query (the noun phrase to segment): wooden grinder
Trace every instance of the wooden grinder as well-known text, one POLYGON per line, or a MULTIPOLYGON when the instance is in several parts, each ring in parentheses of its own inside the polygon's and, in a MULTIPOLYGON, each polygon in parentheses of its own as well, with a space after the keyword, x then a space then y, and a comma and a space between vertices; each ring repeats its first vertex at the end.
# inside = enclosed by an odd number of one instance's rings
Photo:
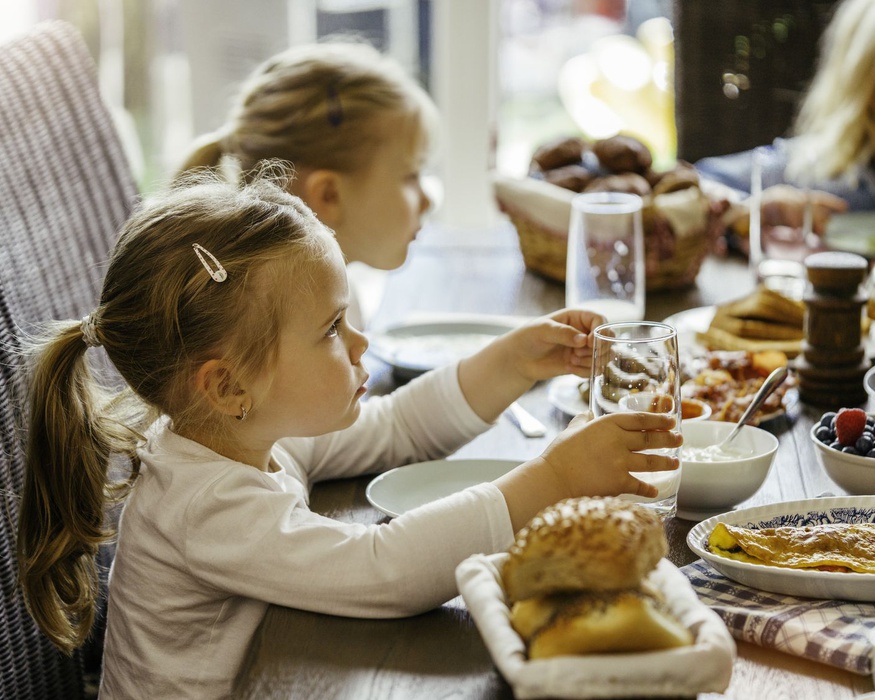
POLYGON ((857 406, 868 401, 862 379, 872 364, 866 356, 862 340, 861 325, 863 309, 867 299, 861 288, 869 267, 866 259, 856 254, 840 252, 823 252, 810 255, 805 260, 808 282, 803 301, 805 305, 804 328, 805 337, 801 353, 796 359, 794 365, 798 378, 800 397, 805 402, 829 408, 857 406))

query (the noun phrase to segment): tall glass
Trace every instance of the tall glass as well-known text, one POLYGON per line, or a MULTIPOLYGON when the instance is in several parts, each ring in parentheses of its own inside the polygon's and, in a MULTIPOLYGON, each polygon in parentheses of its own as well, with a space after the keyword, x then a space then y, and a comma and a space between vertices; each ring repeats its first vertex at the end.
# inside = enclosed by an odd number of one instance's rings
POLYGON ((795 184, 804 200, 802 216, 797 225, 785 223, 777 224, 772 221, 773 215, 768 214, 770 189, 789 181, 782 161, 776 153, 773 146, 760 146, 753 150, 751 168, 750 224, 749 240, 750 244, 749 259, 754 281, 794 299, 801 299, 804 293, 806 276, 803 260, 819 248, 819 243, 812 234, 813 205, 808 184, 804 182, 795 184))
MULTIPOLYGON (((676 419, 676 433, 681 431, 681 411, 680 380, 677 333, 673 327, 666 324, 649 322, 607 323, 595 329, 595 336, 590 394, 590 408, 595 418, 609 414, 642 410, 670 414, 676 419)), ((636 478, 656 486, 659 491, 656 497, 646 498, 626 493, 620 497, 652 507, 663 520, 674 515, 681 476, 680 467, 673 471, 649 472, 632 472, 636 478)), ((652 451, 677 457, 680 448, 672 448, 652 451)))
POLYGON ((609 192, 579 194, 573 198, 568 239, 566 281, 566 307, 596 311, 612 322, 639 320, 644 317, 645 289, 645 263, 641 197, 633 194, 609 192))

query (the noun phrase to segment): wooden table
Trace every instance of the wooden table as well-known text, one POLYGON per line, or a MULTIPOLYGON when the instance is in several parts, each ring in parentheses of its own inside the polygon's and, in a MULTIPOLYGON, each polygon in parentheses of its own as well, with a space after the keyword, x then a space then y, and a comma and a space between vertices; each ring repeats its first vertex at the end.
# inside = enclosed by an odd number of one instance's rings
MULTIPOLYGON (((412 618, 397 620, 371 620, 342 618, 277 607, 270 608, 253 646, 241 696, 253 698, 344 698, 350 700, 408 700, 412 698, 513 698, 511 690, 495 668, 460 597, 435 610, 412 618)), ((525 271, 513 229, 500 227, 490 233, 450 234, 437 230, 426 231, 414 245, 407 265, 389 277, 385 296, 372 325, 378 327, 428 312, 453 312, 540 315, 563 306, 563 287, 525 271)), ((872 679, 741 642, 730 688, 724 695, 708 694, 698 698, 826 700, 848 698, 873 690, 872 679)), ((822 411, 802 405, 795 421, 783 420, 772 426, 781 442, 773 468, 763 487, 745 506, 844 492, 824 475, 808 442, 807 431, 822 411)), ((753 287, 745 262, 737 259, 706 259, 694 288, 648 295, 646 318, 657 321, 682 310, 718 303, 743 295, 753 287)), ((547 402, 546 387, 542 383, 521 399, 522 404, 549 426, 546 438, 526 439, 506 418, 456 453, 454 457, 527 459, 538 454, 568 421, 547 402)), ((347 521, 369 524, 384 522, 386 517, 367 503, 364 492, 370 478, 321 483, 312 491, 312 510, 347 521)), ((680 567, 695 560, 684 539, 694 523, 674 518, 667 523, 671 561, 680 567)), ((365 358, 372 375, 368 391, 382 395, 398 386, 389 368, 374 358, 365 358)))

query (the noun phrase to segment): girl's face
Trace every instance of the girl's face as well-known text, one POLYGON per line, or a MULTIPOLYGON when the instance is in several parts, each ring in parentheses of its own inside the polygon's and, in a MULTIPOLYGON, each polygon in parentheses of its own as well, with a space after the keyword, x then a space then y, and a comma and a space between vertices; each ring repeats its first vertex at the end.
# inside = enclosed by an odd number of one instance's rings
POLYGON ((289 308, 289 319, 281 333, 275 371, 254 394, 252 418, 257 420, 262 437, 269 443, 286 436, 314 436, 346 428, 356 420, 360 411, 359 401, 365 392, 364 384, 369 376, 360 361, 368 345, 365 336, 347 324, 344 314, 350 298, 344 262, 338 246, 332 240, 329 255, 307 266, 306 274, 299 266, 297 274, 305 278, 300 283, 300 293, 293 308, 289 308))
POLYGON ((362 171, 340 175, 340 196, 342 214, 334 229, 344 254, 349 262, 360 261, 374 268, 388 270, 400 267, 406 259, 408 247, 421 227, 421 218, 432 204, 421 187, 420 172, 424 162, 423 143, 417 121, 405 114, 380 117, 377 127, 382 141, 375 149, 369 165, 362 171))

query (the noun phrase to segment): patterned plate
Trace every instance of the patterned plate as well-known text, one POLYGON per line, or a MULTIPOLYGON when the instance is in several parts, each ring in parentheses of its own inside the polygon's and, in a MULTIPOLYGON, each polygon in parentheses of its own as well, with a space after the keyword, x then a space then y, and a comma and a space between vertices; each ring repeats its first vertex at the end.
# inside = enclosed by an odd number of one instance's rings
POLYGON ((686 537, 689 548, 725 576, 742 584, 768 591, 802 597, 867 601, 875 601, 875 574, 851 573, 781 568, 732 560, 711 553, 707 548, 707 539, 717 522, 746 527, 798 526, 837 522, 848 523, 875 522, 875 496, 851 496, 813 499, 779 503, 729 512, 706 519, 695 526, 686 537))

